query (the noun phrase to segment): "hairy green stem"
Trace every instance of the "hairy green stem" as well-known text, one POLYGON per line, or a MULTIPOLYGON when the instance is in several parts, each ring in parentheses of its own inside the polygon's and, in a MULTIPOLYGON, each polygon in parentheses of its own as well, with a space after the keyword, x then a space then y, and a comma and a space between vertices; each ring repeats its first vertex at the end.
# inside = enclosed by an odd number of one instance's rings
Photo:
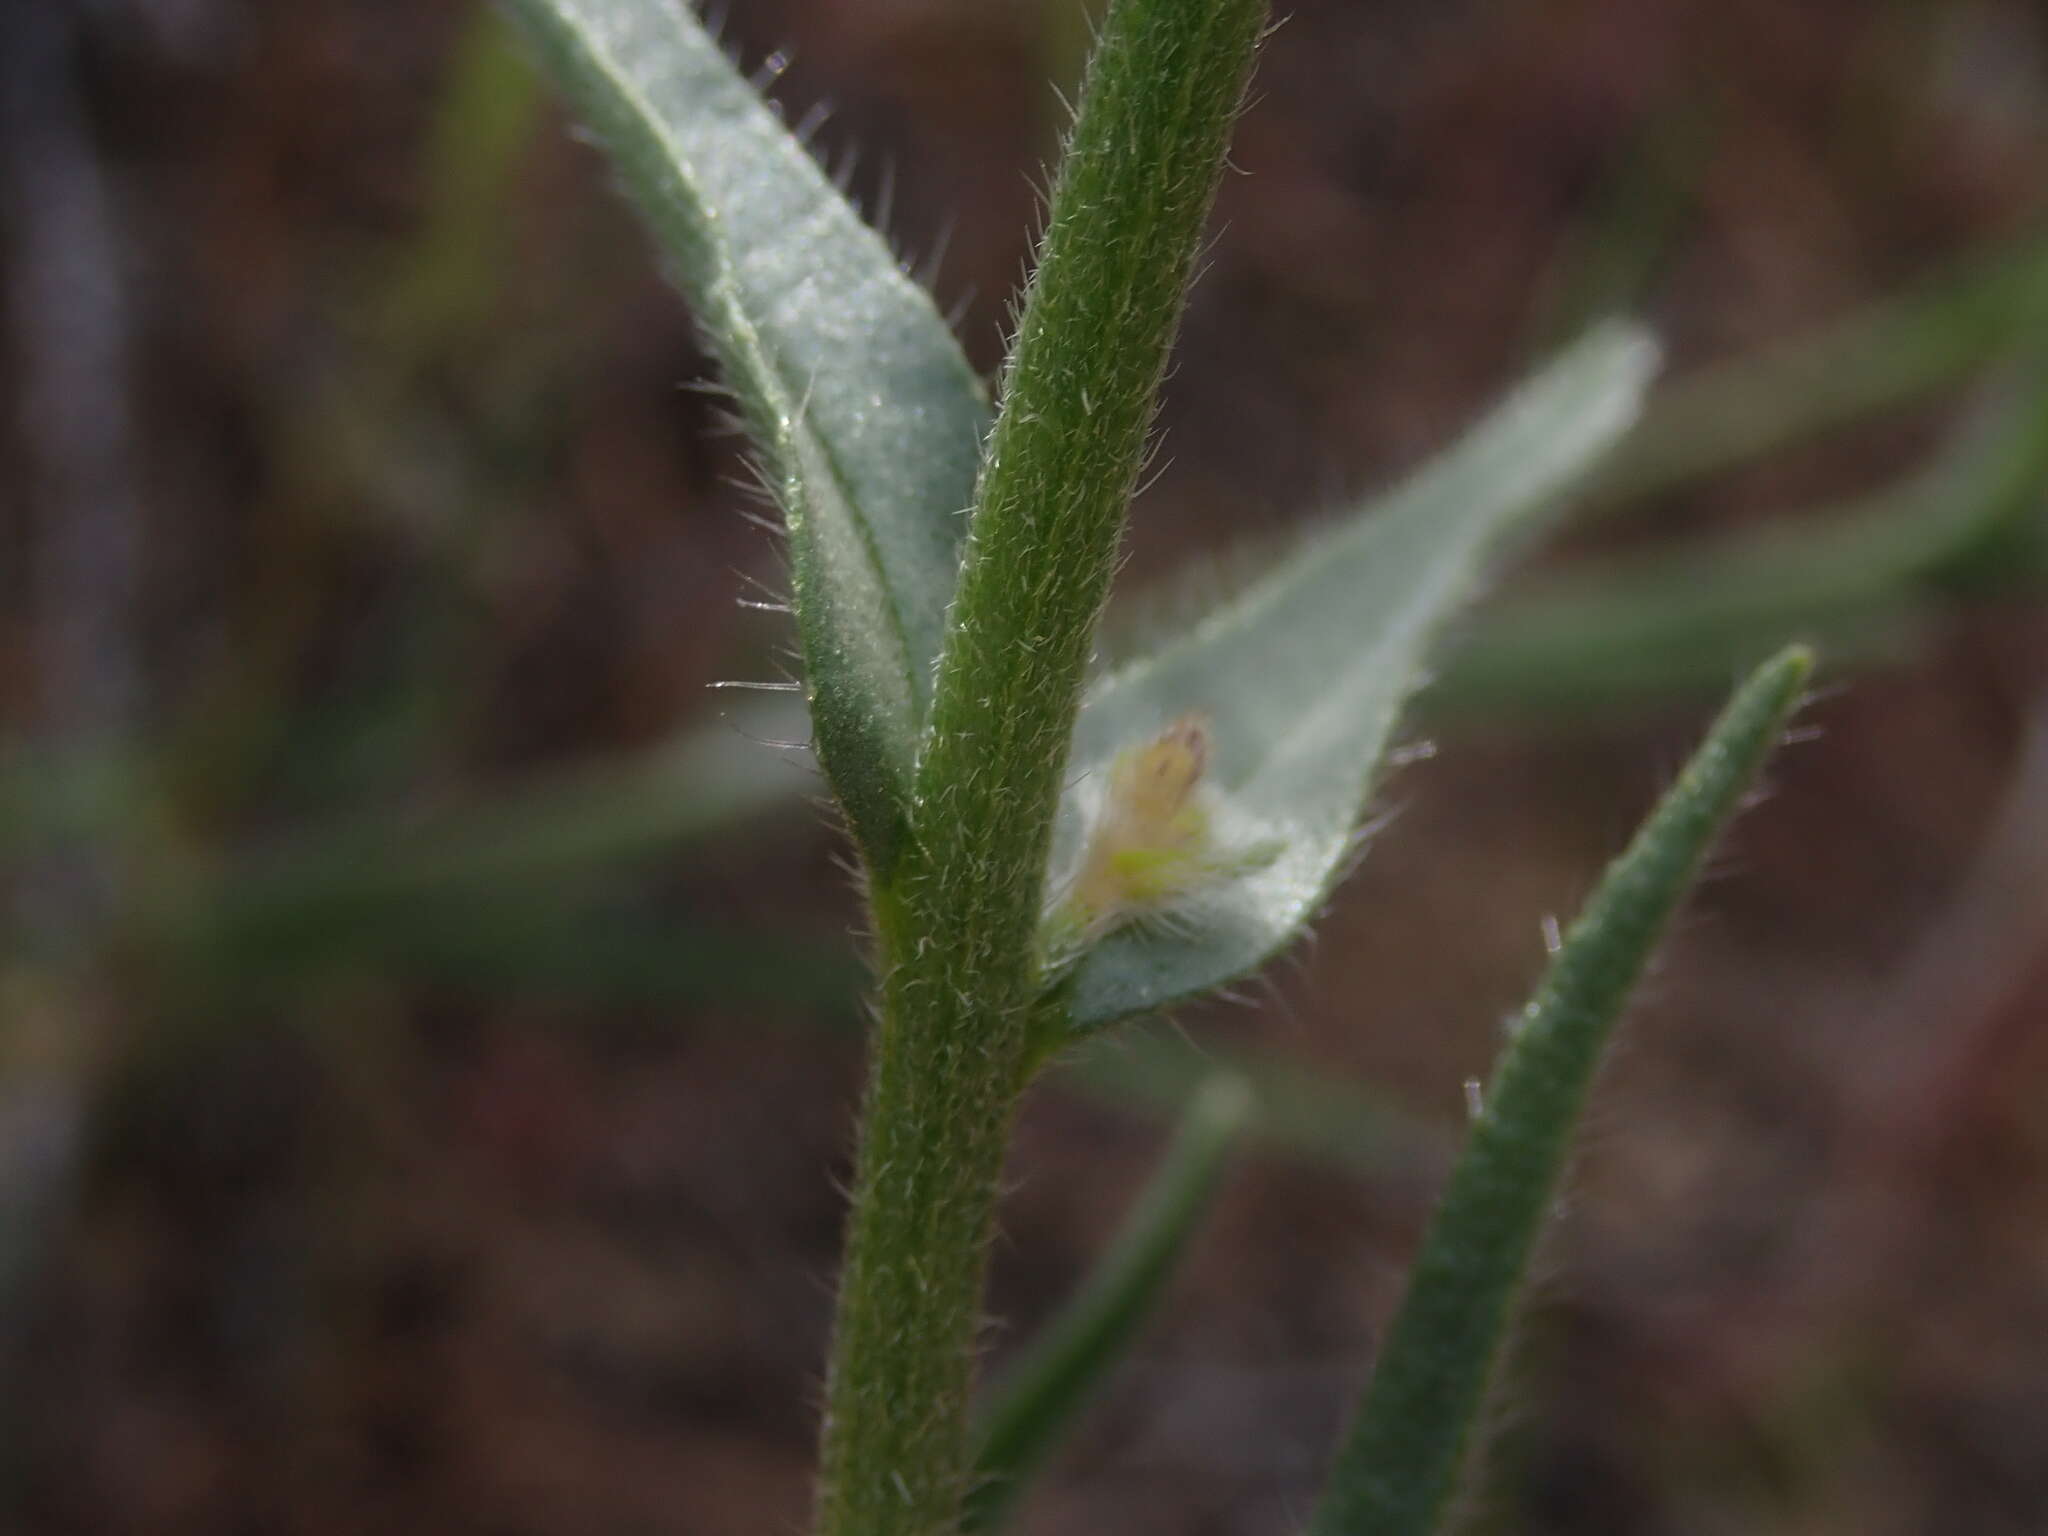
POLYGON ((1264 0, 1118 0, 1107 16, 1052 201, 1051 219, 1004 380, 1002 409, 988 446, 918 769, 908 845, 874 892, 884 977, 827 1395, 818 1514, 820 1536, 932 1536, 956 1527, 968 1474, 967 1406, 984 1269, 1009 1121, 1048 1031, 1040 1001, 1036 941, 1052 819, 1091 637, 1142 458, 1156 393, 1264 15, 1264 0))

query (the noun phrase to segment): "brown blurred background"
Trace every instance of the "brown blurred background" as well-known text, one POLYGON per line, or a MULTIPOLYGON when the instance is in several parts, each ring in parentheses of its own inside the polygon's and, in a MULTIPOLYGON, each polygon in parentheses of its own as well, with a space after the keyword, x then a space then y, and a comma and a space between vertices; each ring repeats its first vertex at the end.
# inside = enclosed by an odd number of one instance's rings
MULTIPOLYGON (((801 1527, 860 1052, 857 905, 801 757, 753 739, 803 734, 705 689, 787 666, 778 571, 686 314, 606 175, 489 16, 458 0, 5 0, 0 5, 0 893, 0 1529, 30 1533, 756 1533, 801 1527)), ((1723 381, 1663 442, 1667 466, 1504 590, 1416 737, 1438 750, 1389 779, 1386 824, 1314 940, 1249 996, 1143 1029, 1037 1090, 1022 1125, 992 1296, 996 1361, 1054 1308, 1113 1229, 1204 1060, 1247 1060, 1270 1110, 1166 1306, 1025 1513, 1028 1532, 1278 1536, 1303 1518, 1479 1076, 1544 957, 1543 919, 1569 916, 1747 657, 1796 630, 1846 656, 1682 924, 1605 1085, 1503 1419, 1520 1498, 1505 1528, 1554 1533, 2022 1533, 2048 1526, 2048 700, 2038 482, 1995 540, 1837 580, 1854 551, 1770 541, 1831 526, 1958 453, 1982 411, 2046 398, 2026 356, 2040 297, 2048 29, 2023 0, 1570 0, 1544 5, 1295 0, 1265 53, 1164 407, 1165 468, 1135 512, 1128 584, 1256 546, 1417 464, 1548 348, 1603 312, 1640 313, 1667 339, 1673 378, 1723 381), (1682 463, 1736 416, 1836 402, 1837 427, 1708 475, 1682 463), (1626 620, 1558 663, 1511 620, 1548 582, 1626 620), (1740 361, 1863 324, 1876 339, 1788 377, 1740 361), (1675 639, 1659 627, 1716 581, 1721 617, 1675 639), (1818 598, 1772 596, 1776 549, 1818 598), (1885 331, 1894 293, 1948 296, 1885 331)), ((749 69, 781 50, 789 119, 831 106, 815 142, 957 313, 971 357, 991 370, 1088 19, 1076 0, 741 0, 725 32, 749 69)))

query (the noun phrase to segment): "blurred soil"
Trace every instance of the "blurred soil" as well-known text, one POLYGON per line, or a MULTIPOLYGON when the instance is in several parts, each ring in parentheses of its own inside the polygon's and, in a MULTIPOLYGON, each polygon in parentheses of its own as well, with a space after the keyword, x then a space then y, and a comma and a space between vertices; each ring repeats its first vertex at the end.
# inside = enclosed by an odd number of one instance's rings
MULTIPOLYGON (((547 105, 465 225, 448 192, 491 153, 432 148, 472 12, 453 0, 7 0, 1 268, 10 374, 0 457, 0 721, 9 742, 78 750, 76 786, 126 785, 117 822, 10 862, 8 1162, 40 1202, 7 1326, 5 1530, 58 1533, 757 1533, 801 1526, 859 1064, 856 906, 831 827, 803 795, 593 885, 384 922, 345 906, 208 966, 161 920, 243 858, 352 817, 391 825, 717 720, 710 682, 785 668, 786 620, 733 602, 780 578, 690 324, 596 156, 547 105)), ((1918 655, 1827 689, 1689 912, 1608 1080, 1503 1420, 1528 1495, 1504 1524, 1528 1533, 1998 1536, 2048 1526, 2048 876, 2048 621, 2017 598, 1951 612, 1918 655)), ((1541 6, 1296 0, 1266 51, 1163 412, 1166 452, 1131 533, 1130 583, 1258 543, 1421 460, 1590 308, 1618 302, 1660 328, 1677 374, 1852 310, 2041 215, 2048 33, 2022 0, 1574 0, 1541 6), (1615 209, 1647 184, 1666 213, 1618 236, 1615 209), (1617 248, 1637 279, 1585 292, 1617 248)), ((1247 1157, 1169 1303, 1026 1515, 1028 1532, 1270 1536, 1296 1528, 1397 1291, 1464 1095, 1543 960, 1542 919, 1568 915, 1694 738, 1710 702, 1690 694, 1594 721, 1461 730, 1388 781, 1389 822, 1311 943, 1251 999, 1185 1011, 1178 1028, 1367 1086, 1405 1118, 1377 1172, 1265 1149, 1247 1157)), ((1084 18, 1071 1, 750 0, 726 24, 749 66, 783 48, 789 116, 832 104, 817 138, 911 257, 931 256, 975 362, 992 369, 1084 18)), ((1057 1304, 1112 1229, 1162 1141, 1160 1120, 1055 1078, 1022 1122, 991 1305, 996 1362, 1057 1304)), ((1582 549, 1797 514, 1910 469, 1953 413, 1947 403, 1884 418, 1664 500, 1574 541, 1582 549)))

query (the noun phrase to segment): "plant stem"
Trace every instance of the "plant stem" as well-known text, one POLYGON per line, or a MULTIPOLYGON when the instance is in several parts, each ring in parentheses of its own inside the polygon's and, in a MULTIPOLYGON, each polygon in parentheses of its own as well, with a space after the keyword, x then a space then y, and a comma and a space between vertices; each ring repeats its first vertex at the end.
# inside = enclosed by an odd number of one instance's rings
POLYGON ((1000 1169, 1015 1105, 1052 1030, 1039 999, 1037 934, 1053 815, 1086 660, 1144 450, 1154 400, 1265 11, 1264 0, 1118 0, 1107 16, 1053 198, 1052 214, 1005 378, 1002 410, 990 439, 917 776, 909 845, 874 894, 884 979, 827 1395, 817 1527, 822 1536, 931 1536, 956 1528, 968 1474, 967 1408, 982 1283, 1000 1169))

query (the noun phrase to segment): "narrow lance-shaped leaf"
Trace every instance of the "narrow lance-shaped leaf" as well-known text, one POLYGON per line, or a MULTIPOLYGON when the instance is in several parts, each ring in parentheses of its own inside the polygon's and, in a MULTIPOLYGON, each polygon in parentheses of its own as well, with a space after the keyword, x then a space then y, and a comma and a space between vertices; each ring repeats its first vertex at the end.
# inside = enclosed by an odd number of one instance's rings
POLYGON ((893 850, 953 582, 988 409, 982 390, 933 304, 689 13, 671 0, 506 0, 534 34, 579 111, 604 139, 682 282, 743 413, 789 527, 797 612, 819 753, 870 863, 885 867, 893 850))
POLYGON ((1079 1291, 1018 1362, 981 1423, 973 1492, 968 1496, 962 1529, 983 1532, 1001 1525, 1026 1482, 1069 1429, 1095 1389, 1124 1354, 1157 1303, 1218 1188, 1230 1153, 1256 1109, 1251 1083, 1235 1072, 1214 1073, 1195 1095, 1160 1166, 1112 1244, 1079 1291))
POLYGON ((1795 647, 1759 669, 1735 696, 1694 757, 1589 901, 1520 1021, 1427 1237, 1356 1421, 1346 1438, 1309 1536, 1430 1536, 1451 1506, 1533 1247, 1560 1183, 1586 1095, 1619 1014, 1710 845, 1732 815, 1774 744, 1811 671, 1811 654, 1795 647))
POLYGON ((1165 1005, 1251 971, 1297 935, 1346 861, 1378 761, 1442 627, 1468 599, 1508 536, 1526 532, 1632 423, 1655 364, 1655 346, 1638 330, 1606 326, 1573 347, 1444 456, 1390 496, 1316 541, 1163 651, 1106 676, 1087 697, 1076 728, 1070 793, 1054 858, 1056 910, 1049 929, 1076 1028, 1084 1029, 1165 1005), (1104 852, 1119 797, 1156 800, 1161 839, 1182 838, 1177 868, 1146 848, 1143 823, 1104 852), (1124 911, 1115 910, 1120 878, 1133 888, 1124 911))

